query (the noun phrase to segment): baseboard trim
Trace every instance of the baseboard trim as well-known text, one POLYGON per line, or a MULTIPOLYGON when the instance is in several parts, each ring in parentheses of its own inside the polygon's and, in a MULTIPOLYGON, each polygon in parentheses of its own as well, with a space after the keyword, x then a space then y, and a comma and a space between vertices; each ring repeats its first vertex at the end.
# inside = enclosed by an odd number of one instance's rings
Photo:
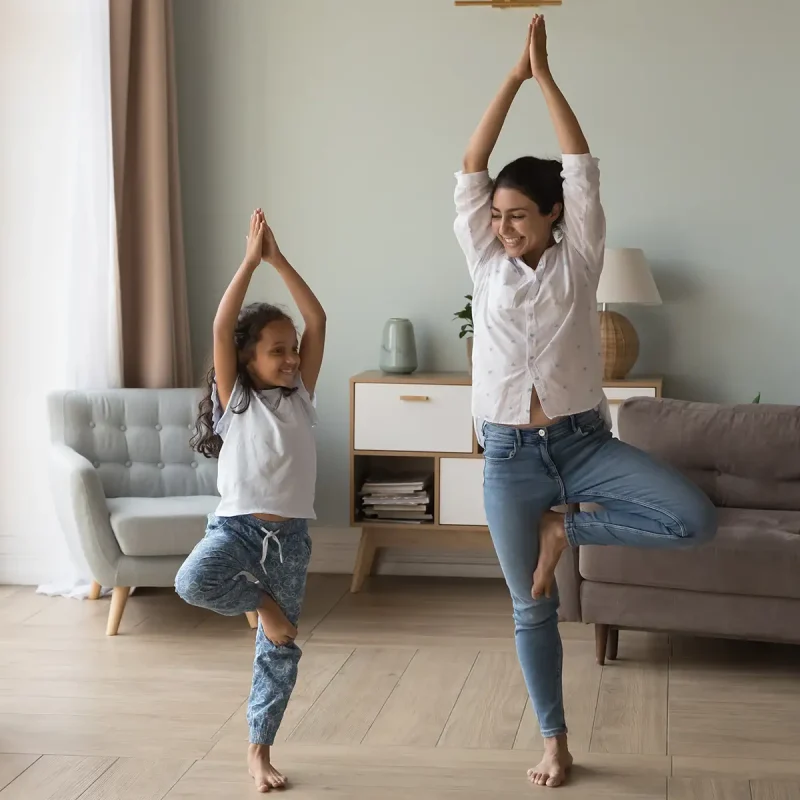
POLYGON ((0 568, 0 585, 7 585, 32 586, 41 584, 50 580, 52 576, 60 574, 61 565, 48 563, 34 557, 27 558, 9 557, 6 562, 0 568))
MULTIPOLYGON (((381 550, 376 563, 375 573, 385 575, 480 578, 501 578, 502 574, 494 554, 485 552, 473 553, 460 551, 452 552, 394 549, 381 550)), ((313 548, 309 572, 351 574, 353 570, 361 529, 327 526, 313 526, 310 530, 313 548)), ((12 557, 0 566, 0 584, 35 585, 49 581, 57 571, 57 565, 44 562, 38 557, 12 557)))
MULTIPOLYGON (((487 555, 485 551, 478 553, 411 550, 389 548, 380 552, 376 564, 375 574, 413 576, 482 578, 501 578, 502 574, 495 555, 487 555)), ((360 534, 360 529, 322 526, 315 526, 310 529, 313 549, 309 572, 350 574, 353 570, 360 534)))

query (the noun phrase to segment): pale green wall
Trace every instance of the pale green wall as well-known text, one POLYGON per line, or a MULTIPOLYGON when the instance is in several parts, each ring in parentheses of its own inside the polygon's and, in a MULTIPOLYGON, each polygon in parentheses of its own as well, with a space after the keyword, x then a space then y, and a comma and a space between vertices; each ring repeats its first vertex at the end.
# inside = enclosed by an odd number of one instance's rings
MULTIPOLYGON (((345 524, 347 512, 348 377, 375 365, 382 324, 389 316, 409 316, 416 327, 422 366, 437 369, 463 368, 465 355, 451 314, 470 287, 452 231, 452 177, 467 138, 503 75, 520 53, 528 12, 454 8, 450 0, 300 0, 175 0, 184 210, 194 348, 198 362, 207 356, 211 321, 219 297, 241 257, 249 210, 263 205, 285 251, 317 291, 329 314, 329 348, 320 384, 320 470, 318 510, 323 523, 345 524)), ((638 373, 663 373, 671 396, 717 401, 749 401, 759 389, 767 402, 800 402, 798 217, 800 110, 798 99, 800 6, 792 0, 671 0, 566 0, 548 15, 553 68, 601 161, 610 246, 642 246, 652 261, 665 306, 630 311, 644 343, 638 373)), ((531 83, 512 112, 492 168, 523 153, 558 153, 542 102, 531 83)), ((254 296, 285 301, 285 294, 266 268, 254 283, 254 296)))

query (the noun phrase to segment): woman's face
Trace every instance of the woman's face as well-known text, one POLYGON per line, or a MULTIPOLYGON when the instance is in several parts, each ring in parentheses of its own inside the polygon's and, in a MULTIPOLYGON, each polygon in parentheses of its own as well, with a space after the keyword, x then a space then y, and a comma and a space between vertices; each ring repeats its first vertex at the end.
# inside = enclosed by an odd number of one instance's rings
POLYGON ((492 228, 495 235, 503 245, 509 258, 522 258, 533 251, 543 252, 552 243, 553 233, 553 226, 561 214, 561 204, 557 204, 549 215, 542 215, 537 205, 523 193, 511 188, 502 187, 495 190, 492 206, 492 228))

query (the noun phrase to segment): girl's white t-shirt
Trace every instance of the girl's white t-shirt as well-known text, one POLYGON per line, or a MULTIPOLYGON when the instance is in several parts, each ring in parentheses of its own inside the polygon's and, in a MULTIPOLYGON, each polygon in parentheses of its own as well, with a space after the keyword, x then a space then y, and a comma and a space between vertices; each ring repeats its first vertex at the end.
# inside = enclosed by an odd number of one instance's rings
POLYGON ((290 394, 279 388, 251 392, 249 407, 244 412, 235 413, 242 403, 244 389, 238 380, 223 414, 214 390, 215 419, 214 430, 223 440, 218 466, 218 485, 221 501, 215 513, 222 518, 251 514, 267 514, 296 519, 316 519, 314 508, 316 476, 316 445, 312 428, 318 423, 314 401, 298 378, 298 384, 290 394))

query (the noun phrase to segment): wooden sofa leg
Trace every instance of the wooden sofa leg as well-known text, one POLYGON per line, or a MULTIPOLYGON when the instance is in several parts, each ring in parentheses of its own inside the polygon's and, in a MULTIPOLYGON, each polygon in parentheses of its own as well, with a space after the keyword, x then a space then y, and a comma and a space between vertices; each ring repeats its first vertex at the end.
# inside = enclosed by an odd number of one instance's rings
POLYGON ((111 605, 108 618, 106 636, 113 636, 117 635, 121 620, 130 591, 130 587, 120 587, 118 586, 113 588, 111 601, 111 605))
POLYGON ((88 600, 95 600, 99 599, 102 589, 101 584, 96 581, 93 581, 90 588, 88 596, 88 600))
POLYGON ((600 624, 595 624, 596 660, 598 665, 604 666, 605 662, 609 639, 610 629, 610 625, 600 624))
POLYGON ((256 629, 258 626, 258 613, 255 611, 249 611, 245 612, 247 620, 251 629, 256 629))
POLYGON ((617 659, 618 653, 619 633, 619 629, 612 627, 609 632, 609 635, 607 651, 607 658, 612 661, 617 659))

